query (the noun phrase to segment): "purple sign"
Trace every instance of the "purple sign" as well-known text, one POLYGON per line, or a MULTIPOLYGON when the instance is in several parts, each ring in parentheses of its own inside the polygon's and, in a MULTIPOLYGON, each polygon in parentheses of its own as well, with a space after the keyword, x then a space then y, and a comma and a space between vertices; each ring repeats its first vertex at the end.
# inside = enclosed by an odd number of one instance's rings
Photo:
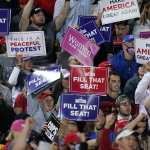
POLYGON ((112 24, 108 24, 106 25, 100 26, 99 29, 101 34, 105 40, 105 42, 110 42, 112 38, 112 24))
POLYGON ((61 97, 61 107, 60 112, 61 110, 61 116, 70 120, 81 121, 95 121, 98 113, 99 107, 99 96, 97 95, 89 95, 71 94, 63 94, 61 97))
POLYGON ((0 36, 8 35, 9 33, 10 22, 11 14, 11 10, 9 9, 0 9, 0 36))
MULTIPOLYGON (((106 42, 110 42, 112 37, 112 24, 108 24, 106 25, 100 26, 99 29, 100 32, 103 37, 103 38, 105 41, 106 42)), ((83 25, 88 23, 92 21, 96 22, 96 16, 79 16, 78 19, 78 24, 79 26, 83 26, 83 25)))
POLYGON ((32 73, 32 74, 27 77, 27 84, 28 92, 29 94, 34 93, 38 92, 36 91, 40 91, 42 90, 46 87, 47 87, 52 83, 59 79, 60 79, 61 72, 60 71, 60 70, 55 68, 54 70, 37 70, 32 73))
POLYGON ((101 34, 99 29, 94 21, 90 21, 92 22, 89 22, 79 27, 79 29, 78 29, 80 33, 81 33, 88 38, 95 41, 98 45, 99 45, 103 43, 104 43, 104 39, 102 35, 103 34, 101 34))
POLYGON ((90 40, 76 30, 70 27, 67 30, 65 35, 61 44, 61 47, 72 55, 76 57, 82 64, 90 66, 91 65, 93 65, 93 61, 94 57, 98 51, 99 49, 99 47, 90 40))
POLYGON ((140 38, 150 38, 150 31, 146 31, 148 32, 140 32, 140 38))
POLYGON ((35 75, 28 76, 28 77, 27 81, 28 79, 27 85, 28 91, 30 94, 35 92, 48 85, 49 83, 46 79, 41 76, 36 75, 35 75))
POLYGON ((96 20, 96 16, 79 16, 78 19, 78 25, 81 26, 91 21, 95 21, 96 20))

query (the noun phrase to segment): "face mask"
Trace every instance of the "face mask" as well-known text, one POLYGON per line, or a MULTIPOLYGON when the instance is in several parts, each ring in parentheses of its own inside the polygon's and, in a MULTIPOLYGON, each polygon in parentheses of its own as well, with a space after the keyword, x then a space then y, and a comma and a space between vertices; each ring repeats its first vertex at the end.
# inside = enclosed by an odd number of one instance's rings
POLYGON ((134 47, 128 47, 127 51, 130 55, 134 56, 135 52, 135 51, 134 47))

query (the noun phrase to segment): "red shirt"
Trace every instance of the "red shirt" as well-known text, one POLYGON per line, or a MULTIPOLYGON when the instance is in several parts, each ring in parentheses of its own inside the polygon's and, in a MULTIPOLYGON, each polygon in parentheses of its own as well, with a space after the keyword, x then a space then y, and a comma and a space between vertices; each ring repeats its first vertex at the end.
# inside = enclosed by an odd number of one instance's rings
POLYGON ((112 143, 112 141, 110 139, 110 135, 112 131, 111 129, 107 129, 103 128, 100 132, 99 137, 99 150, 119 150, 115 148, 113 148, 112 143))
POLYGON ((16 99, 15 103, 14 108, 22 108, 22 112, 26 113, 27 111, 27 101, 26 97, 22 94, 19 94, 16 99))

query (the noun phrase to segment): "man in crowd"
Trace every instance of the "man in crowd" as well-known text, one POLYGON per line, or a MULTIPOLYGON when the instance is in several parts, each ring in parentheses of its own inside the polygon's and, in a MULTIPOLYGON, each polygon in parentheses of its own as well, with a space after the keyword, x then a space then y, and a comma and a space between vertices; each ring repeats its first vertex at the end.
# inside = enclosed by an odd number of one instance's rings
POLYGON ((101 103, 100 101, 100 110, 101 108, 104 113, 106 112, 107 113, 113 111, 112 109, 115 107, 115 103, 116 99, 120 93, 120 88, 121 82, 120 77, 117 73, 112 71, 109 76, 108 83, 108 91, 106 96, 101 96, 100 99, 101 103))
POLYGON ((118 113, 117 115, 117 119, 115 123, 115 132, 118 133, 119 133, 121 129, 125 127, 126 123, 127 125, 130 120, 131 122, 132 117, 131 112, 131 100, 125 95, 120 95, 116 100, 116 105, 118 113))
POLYGON ((134 40, 134 36, 132 35, 128 35, 123 38, 122 48, 123 46, 123 51, 121 51, 115 55, 109 58, 109 61, 112 66, 112 69, 116 71, 120 76, 122 82, 122 86, 123 88, 125 84, 128 79, 132 77, 135 73, 137 73, 138 68, 138 64, 136 63, 134 55, 135 55, 134 40))
MULTIPOLYGON (((54 16, 53 17, 56 27, 56 31, 58 31, 57 35, 56 35, 59 42, 60 44, 64 36, 65 32, 69 26, 73 26, 77 25, 78 20, 78 16, 83 15, 83 16, 87 16, 92 14, 92 1, 90 0, 56 0, 54 12, 54 16)), ((67 63, 65 60, 67 60, 70 55, 67 52, 63 51, 62 51, 57 59, 57 63, 62 65, 64 69, 65 67, 66 69, 67 63)))
POLYGON ((135 131, 127 129, 122 130, 119 134, 118 134, 116 138, 116 142, 118 146, 119 150, 140 150, 140 147, 138 139, 135 133, 135 131))
POLYGON ((47 56, 40 56, 33 58, 33 65, 40 66, 49 65, 51 63, 55 62, 55 54, 53 50, 54 46, 55 34, 55 27, 53 23, 54 22, 50 22, 47 24, 45 24, 45 16, 44 12, 42 8, 33 8, 30 15, 30 23, 28 27, 27 26, 27 31, 44 31, 45 35, 45 39, 46 45, 47 56))

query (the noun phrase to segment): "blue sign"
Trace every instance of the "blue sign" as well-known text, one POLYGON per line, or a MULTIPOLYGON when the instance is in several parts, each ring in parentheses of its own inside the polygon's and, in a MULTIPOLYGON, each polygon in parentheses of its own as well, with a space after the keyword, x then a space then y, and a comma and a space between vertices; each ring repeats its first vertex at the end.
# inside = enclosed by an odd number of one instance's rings
POLYGON ((78 25, 81 26, 91 21, 95 21, 97 17, 95 16, 79 16, 78 19, 78 25))
POLYGON ((0 36, 8 35, 9 33, 10 24, 11 14, 11 10, 9 9, 0 9, 0 36))
POLYGON ((28 92, 29 94, 34 93, 35 93, 40 90, 42 90, 46 87, 47 87, 52 83, 58 80, 59 78, 60 80, 60 74, 61 74, 60 70, 56 70, 57 69, 53 70, 50 70, 52 71, 46 70, 37 70, 32 73, 34 74, 29 75, 27 78, 27 84, 28 92))
POLYGON ((104 43, 104 39, 99 30, 95 22, 94 21, 90 21, 92 22, 89 22, 79 27, 79 29, 78 29, 80 33, 81 33, 87 37, 88 38, 95 41, 98 45, 104 43))
POLYGON ((27 86, 28 88, 29 93, 35 93, 33 92, 37 91, 47 85, 48 85, 49 82, 41 76, 35 75, 30 75, 28 78, 27 86))
POLYGON ((108 24, 106 25, 100 26, 99 28, 100 32, 105 40, 105 42, 110 42, 112 39, 112 24, 108 24))
POLYGON ((99 108, 99 96, 97 95, 89 95, 71 94, 62 94, 61 99, 61 108, 60 110, 61 116, 70 120, 81 121, 95 121, 96 119, 99 108))
MULTIPOLYGON (((108 24, 106 25, 100 26, 99 29, 100 32, 103 37, 103 38, 105 41, 106 42, 110 42, 112 37, 112 24, 108 24)), ((96 16, 79 16, 78 19, 78 24, 79 26, 83 26, 83 25, 88 23, 92 21, 96 22, 96 16)))

